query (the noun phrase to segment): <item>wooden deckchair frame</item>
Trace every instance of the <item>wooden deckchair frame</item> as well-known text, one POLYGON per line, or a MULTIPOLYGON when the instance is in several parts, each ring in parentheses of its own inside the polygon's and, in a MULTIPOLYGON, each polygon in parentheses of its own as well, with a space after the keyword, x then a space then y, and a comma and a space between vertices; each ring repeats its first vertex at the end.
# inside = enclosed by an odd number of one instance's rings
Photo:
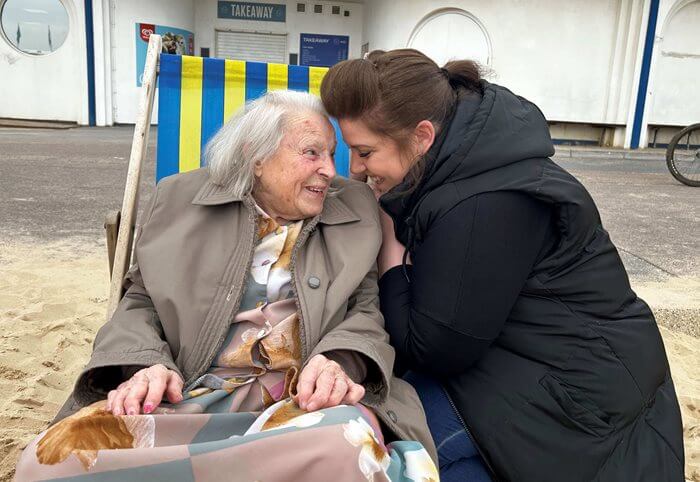
POLYGON ((158 70, 159 61, 162 45, 161 35, 150 34, 141 90, 138 114, 136 120, 121 211, 113 211, 108 214, 105 223, 110 274, 111 275, 107 313, 107 321, 111 318, 123 294, 122 281, 130 265, 139 197, 138 191, 143 163, 147 149, 158 70))

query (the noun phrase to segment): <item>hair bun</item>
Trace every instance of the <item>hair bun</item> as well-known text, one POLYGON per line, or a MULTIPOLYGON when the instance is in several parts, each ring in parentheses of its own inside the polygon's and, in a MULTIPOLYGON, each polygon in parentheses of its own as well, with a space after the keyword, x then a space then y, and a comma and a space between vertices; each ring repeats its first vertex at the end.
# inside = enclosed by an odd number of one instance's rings
POLYGON ((477 92, 481 91, 481 67, 477 62, 469 60, 454 60, 445 64, 441 69, 442 73, 447 72, 447 78, 450 84, 454 89, 465 88, 468 90, 477 92))

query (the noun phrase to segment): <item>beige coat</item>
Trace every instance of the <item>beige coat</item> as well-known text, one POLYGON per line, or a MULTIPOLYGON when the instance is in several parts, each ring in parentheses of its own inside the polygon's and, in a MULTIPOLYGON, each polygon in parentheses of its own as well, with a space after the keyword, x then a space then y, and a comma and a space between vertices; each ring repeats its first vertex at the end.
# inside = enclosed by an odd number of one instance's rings
MULTIPOLYGON (((126 293, 112 318, 97 334, 91 359, 76 384, 73 396, 56 419, 62 418, 78 407, 102 398, 124 378, 129 366, 149 366, 160 363, 180 373, 188 386, 209 368, 224 339, 239 305, 252 260, 255 240, 255 212, 251 198, 237 199, 227 190, 210 183, 205 169, 162 179, 137 235, 134 264, 125 278, 126 293)), ((319 353, 343 350, 359 352, 369 360, 363 403, 373 408, 380 419, 399 439, 420 441, 436 461, 436 453, 419 399, 412 387, 402 380, 392 377, 394 352, 388 341, 378 303, 377 273, 375 263, 381 240, 377 205, 368 186, 354 181, 338 180, 333 185, 338 190, 326 199, 321 215, 305 223, 292 255, 293 279, 302 327, 301 332, 303 361, 319 353)))

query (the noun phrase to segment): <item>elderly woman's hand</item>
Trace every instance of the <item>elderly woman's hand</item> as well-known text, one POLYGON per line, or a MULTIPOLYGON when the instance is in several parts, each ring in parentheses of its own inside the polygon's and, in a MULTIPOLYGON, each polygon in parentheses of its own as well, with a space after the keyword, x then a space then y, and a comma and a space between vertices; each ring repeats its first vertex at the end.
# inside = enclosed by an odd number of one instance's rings
POLYGON ((365 391, 364 387, 352 381, 347 375, 339 364, 327 358, 320 353, 311 358, 300 374, 295 399, 300 408, 310 412, 316 410, 333 407, 342 404, 356 404, 364 397, 365 391))
POLYGON ((143 401, 143 413, 151 413, 161 402, 165 393, 170 403, 177 403, 183 399, 182 392, 184 382, 178 373, 160 364, 139 370, 129 379, 119 385, 116 389, 109 392, 106 409, 116 415, 135 415, 141 413, 142 403, 143 401))

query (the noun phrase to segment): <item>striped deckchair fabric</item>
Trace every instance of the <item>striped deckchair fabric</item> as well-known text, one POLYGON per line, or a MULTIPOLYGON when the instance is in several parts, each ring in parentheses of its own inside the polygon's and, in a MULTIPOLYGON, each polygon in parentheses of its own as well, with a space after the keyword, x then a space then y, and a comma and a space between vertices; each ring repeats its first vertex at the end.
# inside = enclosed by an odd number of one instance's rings
MULTIPOLYGON (((201 167, 205 144, 229 118, 248 101, 258 98, 267 91, 285 89, 304 91, 319 95, 321 81, 328 69, 324 68, 253 62, 160 54, 158 131, 156 181, 170 175, 195 169, 201 167)), ((342 140, 339 128, 334 121, 338 143, 335 158, 338 175, 348 176, 349 150, 342 140)))

